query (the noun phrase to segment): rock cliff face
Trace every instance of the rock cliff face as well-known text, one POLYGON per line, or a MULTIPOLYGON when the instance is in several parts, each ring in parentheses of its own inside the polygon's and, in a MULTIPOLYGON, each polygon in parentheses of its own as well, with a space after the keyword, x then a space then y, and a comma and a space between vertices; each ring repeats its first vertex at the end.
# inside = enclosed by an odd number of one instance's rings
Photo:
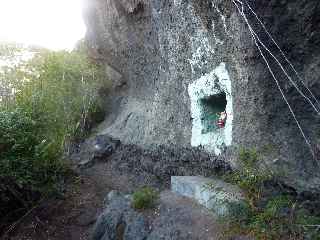
MULTIPOLYGON (((237 146, 256 147, 262 154, 262 162, 292 186, 299 190, 320 190, 320 165, 312 155, 275 83, 252 38, 245 19, 239 14, 235 2, 241 11, 241 2, 229 0, 88 0, 85 15, 88 28, 87 37, 93 56, 106 64, 107 70, 114 83, 114 89, 109 101, 109 115, 100 128, 101 132, 106 133, 118 138, 123 142, 141 145, 147 148, 151 145, 202 146, 206 151, 220 154, 231 148, 235 154, 237 146), (217 113, 227 112, 227 119, 223 128, 216 126, 217 113)), ((320 23, 320 2, 316 0, 252 0, 248 3, 256 11, 304 80, 304 84, 309 87, 316 97, 320 99, 320 33, 317 29, 320 23)), ((317 156, 320 120, 312 107, 298 92, 267 51, 263 50, 267 60, 304 131, 317 156)), ((294 73, 248 7, 243 0, 243 8, 249 22, 262 41, 279 60, 297 85, 316 107, 319 107, 306 88, 294 77, 294 73)))

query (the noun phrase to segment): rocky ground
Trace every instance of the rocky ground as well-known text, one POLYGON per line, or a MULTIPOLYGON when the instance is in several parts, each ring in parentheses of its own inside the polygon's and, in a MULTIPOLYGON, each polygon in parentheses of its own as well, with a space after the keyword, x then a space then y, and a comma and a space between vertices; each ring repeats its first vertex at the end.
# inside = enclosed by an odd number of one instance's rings
POLYGON ((93 224, 95 223, 96 217, 101 210, 104 196, 110 189, 94 177, 96 176, 82 175, 71 179, 66 185, 65 192, 61 198, 56 198, 46 201, 38 206, 13 229, 7 236, 4 236, 0 239, 21 240, 68 240, 72 239, 83 240, 90 239, 93 224))
MULTIPOLYGON (((53 199, 37 207, 27 216, 3 239, 18 240, 68 240, 87 240, 91 239, 95 223, 101 213, 115 210, 121 215, 123 210, 128 211, 135 215, 142 216, 146 224, 146 233, 149 239, 219 239, 219 226, 209 211, 188 199, 180 197, 168 192, 170 176, 176 174, 200 174, 209 175, 215 172, 225 171, 229 168, 222 164, 222 160, 214 159, 199 150, 186 149, 183 151, 161 147, 156 150, 143 150, 133 145, 114 144, 109 148, 104 145, 103 149, 108 151, 99 151, 103 148, 97 147, 97 138, 86 141, 80 147, 81 151, 76 151, 72 158, 77 175, 68 181, 65 188, 65 192, 62 197, 53 199), (128 195, 138 188, 147 185, 162 191, 160 201, 155 209, 141 213, 132 209, 125 200, 113 201, 107 199, 108 194, 112 189, 128 195), (203 164, 196 164, 199 160, 203 164), (197 158, 197 161, 190 161, 197 158)), ((115 239, 140 239, 138 238, 104 238, 100 235, 100 240, 115 239)), ((98 144, 107 144, 111 140, 101 143, 100 139, 98 144)))
POLYGON ((131 206, 131 201, 130 196, 124 196, 120 194, 116 194, 112 193, 108 199, 106 207, 99 219, 96 226, 93 240, 121 239, 130 240, 128 239, 137 240, 143 239, 154 240, 167 239, 167 240, 190 239, 201 239, 212 240, 221 239, 221 234, 222 230, 220 225, 209 210, 197 204, 193 201, 184 197, 179 196, 169 191, 163 191, 161 195, 156 207, 152 209, 141 211, 134 210, 131 206))

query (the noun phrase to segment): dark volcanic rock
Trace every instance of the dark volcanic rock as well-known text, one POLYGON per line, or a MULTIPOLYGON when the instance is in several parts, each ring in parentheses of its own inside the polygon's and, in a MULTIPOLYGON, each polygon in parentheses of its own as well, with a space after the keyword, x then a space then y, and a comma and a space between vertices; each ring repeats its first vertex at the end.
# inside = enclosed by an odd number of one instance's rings
POLYGON ((169 192, 163 192, 158 202, 158 206, 154 209, 150 209, 143 212, 138 212, 132 208, 130 198, 117 195, 111 199, 105 210, 100 216, 96 224, 93 237, 93 240, 181 240, 216 240, 221 232, 215 218, 208 210, 200 206, 188 199, 181 197, 169 192))
MULTIPOLYGON (((110 76, 114 82, 114 90, 110 98, 110 113, 101 128, 101 132, 110 134, 125 143, 134 144, 149 148, 154 144, 171 146, 189 147, 192 136, 192 127, 191 102, 188 90, 189 85, 201 77, 206 76, 223 63, 229 73, 232 87, 232 107, 233 111, 232 134, 232 146, 256 147, 263 152, 263 163, 292 186, 299 190, 320 191, 320 171, 275 83, 252 40, 248 28, 231 1, 219 0, 192 0, 188 1, 174 0, 88 0, 85 17, 88 28, 87 36, 92 56, 107 64, 110 76)), ((249 1, 286 54, 317 98, 320 98, 320 33, 318 29, 320 22, 320 4, 318 0, 294 0, 290 1, 264 0, 249 1)), ((301 97, 275 63, 270 63, 276 77, 312 145, 318 144, 320 120, 306 100, 301 97)), ((252 26, 265 44, 282 62, 290 75, 294 74, 247 7, 244 7, 245 12, 252 26)), ((158 171, 177 172, 177 168, 165 169, 159 164, 158 171)), ((304 93, 309 94, 295 76, 294 80, 304 93)), ((141 163, 147 169, 156 167, 147 162, 141 163)), ((268 55, 267 59, 271 62, 272 58, 268 55)))
POLYGON ((148 231, 145 221, 144 217, 139 213, 135 211, 131 208, 131 201, 123 196, 118 196, 110 201, 111 202, 100 216, 96 224, 95 229, 93 236, 93 240, 116 240, 120 239, 127 240, 142 240, 146 238, 148 231))
POLYGON ((188 148, 170 147, 161 145, 153 146, 147 149, 134 145, 121 145, 111 157, 110 160, 112 167, 115 171, 119 171, 123 173, 133 173, 137 176, 141 176, 143 178, 156 178, 165 183, 170 181, 170 176, 189 176, 195 175, 210 176, 225 173, 230 170, 230 167, 225 160, 212 154, 209 154, 201 149, 193 148, 188 148))
POLYGON ((94 163, 95 160, 102 159, 107 157, 111 155, 117 148, 120 144, 120 141, 111 137, 107 135, 98 135, 88 139, 82 143, 81 142, 78 146, 74 146, 73 152, 70 157, 76 165, 80 167, 81 168, 87 167, 91 167, 94 163))

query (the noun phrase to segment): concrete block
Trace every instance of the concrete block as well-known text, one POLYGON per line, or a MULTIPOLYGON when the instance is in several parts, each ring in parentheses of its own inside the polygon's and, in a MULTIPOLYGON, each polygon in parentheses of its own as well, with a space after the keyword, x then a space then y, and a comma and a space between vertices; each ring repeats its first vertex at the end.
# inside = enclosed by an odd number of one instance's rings
POLYGON ((240 204, 245 198, 243 192, 238 187, 215 178, 208 178, 197 176, 171 176, 171 191, 177 194, 194 199, 200 204, 210 209, 219 217, 223 217, 228 216, 229 212, 230 204, 240 204))

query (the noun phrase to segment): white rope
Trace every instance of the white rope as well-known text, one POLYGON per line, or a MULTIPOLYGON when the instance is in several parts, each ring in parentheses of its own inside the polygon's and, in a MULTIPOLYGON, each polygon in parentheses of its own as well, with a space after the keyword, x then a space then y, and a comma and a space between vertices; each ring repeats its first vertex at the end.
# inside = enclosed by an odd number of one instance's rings
MULTIPOLYGON (((242 2, 238 0, 232 0, 234 4, 238 10, 240 14, 244 19, 248 27, 255 44, 258 49, 268 68, 268 69, 272 76, 280 92, 292 115, 301 133, 313 156, 315 159, 315 154, 313 150, 312 146, 310 142, 306 136, 299 122, 296 117, 294 112, 283 91, 275 75, 270 66, 268 61, 262 51, 257 41, 256 35, 249 22, 244 12, 244 8, 242 2), (238 5, 237 6, 236 1, 241 4, 241 11, 240 9, 238 5)), ((320 163, 316 162, 319 164, 320 164, 320 163)))
MULTIPOLYGON (((266 46, 260 39, 258 35, 254 32, 253 28, 251 27, 252 32, 255 36, 258 41, 263 47, 272 57, 280 67, 281 69, 289 80, 293 85, 302 97, 304 97, 310 104, 316 112, 319 116, 320 115, 320 111, 317 108, 313 103, 310 98, 305 95, 299 88, 284 68, 283 66, 277 58, 266 46)), ((242 11, 243 9, 243 4, 242 6, 242 11)), ((243 16, 247 19, 245 15, 243 16)), ((239 3, 241 2, 237 0, 239 3)), ((246 23, 249 24, 249 23, 250 22, 246 23)))
POLYGON ((283 51, 277 43, 271 34, 267 29, 263 22, 261 20, 256 13, 252 8, 247 1, 248 0, 245 0, 246 5, 247 5, 250 10, 254 15, 257 20, 263 28, 269 37, 276 46, 286 61, 290 66, 292 70, 293 70, 297 77, 303 85, 308 91, 312 97, 316 102, 319 108, 320 108, 320 103, 318 100, 309 88, 304 82, 302 78, 295 68, 291 62, 287 57, 283 51))

